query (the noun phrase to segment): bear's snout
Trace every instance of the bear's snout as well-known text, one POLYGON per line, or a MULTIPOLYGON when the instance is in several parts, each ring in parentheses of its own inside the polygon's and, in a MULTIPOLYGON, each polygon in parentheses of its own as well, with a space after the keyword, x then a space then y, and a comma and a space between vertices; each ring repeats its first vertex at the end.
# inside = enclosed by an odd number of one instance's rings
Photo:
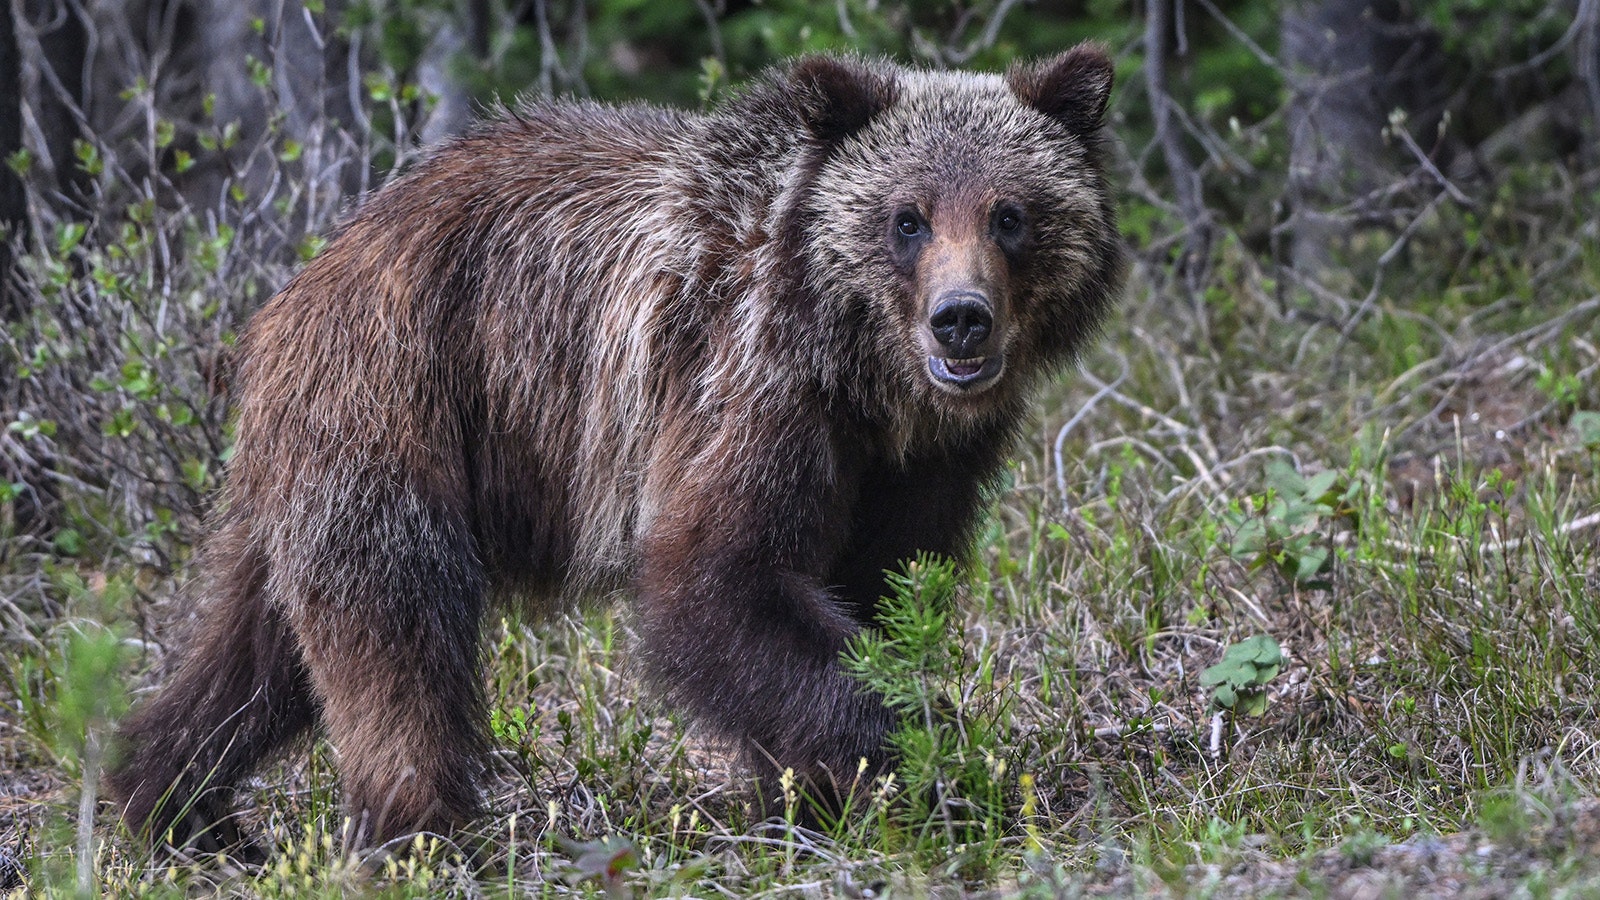
POLYGON ((956 289, 945 293, 935 302, 926 322, 927 332, 932 338, 928 360, 928 372, 936 386, 957 394, 974 393, 996 381, 1004 366, 1003 358, 992 339, 996 332, 996 310, 988 297, 980 291, 956 289))
POLYGON ((937 342, 950 358, 964 360, 980 355, 981 348, 989 336, 993 325, 993 314, 986 297, 974 292, 964 292, 947 295, 939 301, 929 319, 929 326, 937 342))

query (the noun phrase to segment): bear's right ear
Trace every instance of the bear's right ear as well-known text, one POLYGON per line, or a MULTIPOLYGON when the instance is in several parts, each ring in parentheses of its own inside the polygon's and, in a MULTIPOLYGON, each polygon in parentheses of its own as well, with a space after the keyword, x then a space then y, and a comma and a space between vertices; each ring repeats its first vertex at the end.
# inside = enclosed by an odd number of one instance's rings
POLYGON ((893 79, 880 74, 858 59, 812 55, 797 61, 789 70, 787 80, 790 96, 807 128, 820 142, 833 143, 854 134, 876 115, 894 102, 897 88, 893 79))
POLYGON ((1104 46, 1093 42, 1084 42, 1048 60, 1032 64, 1016 64, 1007 72, 1006 80, 1015 96, 1024 104, 1063 124, 1076 136, 1088 139, 1103 123, 1114 76, 1113 65, 1104 46))

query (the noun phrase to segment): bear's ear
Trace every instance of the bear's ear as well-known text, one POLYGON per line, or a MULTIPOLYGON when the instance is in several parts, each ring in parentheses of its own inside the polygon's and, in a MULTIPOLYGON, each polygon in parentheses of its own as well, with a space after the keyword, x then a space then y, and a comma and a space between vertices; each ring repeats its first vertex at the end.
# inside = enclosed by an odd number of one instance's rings
POLYGON ((892 78, 884 76, 859 59, 821 56, 811 56, 797 61, 789 70, 787 80, 790 96, 807 128, 817 139, 825 143, 833 143, 853 134, 894 101, 897 88, 892 78))
POLYGON ((1114 77, 1113 66, 1104 46, 1093 42, 1085 42, 1050 59, 1031 64, 1014 64, 1006 75, 1007 83, 1020 101, 1064 125, 1075 135, 1086 138, 1098 130, 1104 118, 1114 77))

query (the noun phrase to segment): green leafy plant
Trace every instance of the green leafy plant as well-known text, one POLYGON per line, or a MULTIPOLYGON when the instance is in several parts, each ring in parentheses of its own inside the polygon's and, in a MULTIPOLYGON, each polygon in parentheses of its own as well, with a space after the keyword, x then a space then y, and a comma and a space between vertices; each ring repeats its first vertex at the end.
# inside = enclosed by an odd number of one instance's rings
POLYGON ((76 619, 64 624, 42 655, 25 655, 14 668, 10 664, 0 668, 0 681, 20 700, 22 727, 79 787, 75 818, 63 806, 59 817, 46 822, 42 839, 50 844, 74 849, 35 863, 34 890, 43 897, 71 884, 77 896, 92 896, 98 886, 94 816, 100 772, 106 760, 107 733, 111 723, 127 706, 118 675, 126 662, 127 649, 117 632, 93 621, 76 619))
POLYGON ((1265 688, 1280 671, 1283 660, 1281 648, 1277 641, 1269 635, 1257 635, 1234 644, 1227 648, 1221 661, 1205 669, 1200 676, 1200 684, 1213 689, 1212 703, 1217 709, 1257 716, 1265 712, 1267 702, 1265 688))
POLYGON ((636 846, 625 838, 610 836, 599 840, 586 842, 574 841, 563 841, 566 850, 573 858, 566 880, 574 885, 593 880, 602 887, 608 897, 631 897, 625 883, 626 874, 640 866, 640 855, 636 846))
POLYGON ((899 760, 896 775, 902 784, 897 818, 916 833, 927 834, 936 825, 946 851, 951 838, 968 841, 999 839, 1005 773, 1011 752, 1003 739, 998 703, 951 703, 951 696, 969 697, 975 692, 960 689, 983 674, 975 670, 951 634, 951 609, 957 581, 953 562, 922 556, 888 578, 892 593, 880 601, 880 629, 865 631, 852 640, 844 656, 845 668, 902 715, 901 725, 888 739, 899 760))
POLYGON ((1228 553, 1255 569, 1272 566, 1289 581, 1320 587, 1319 577, 1330 565, 1329 535, 1334 524, 1341 519, 1355 522, 1355 507, 1351 500, 1359 486, 1347 480, 1341 483, 1341 472, 1325 471, 1307 478, 1284 462, 1267 468, 1268 490, 1225 516, 1234 533, 1228 553))

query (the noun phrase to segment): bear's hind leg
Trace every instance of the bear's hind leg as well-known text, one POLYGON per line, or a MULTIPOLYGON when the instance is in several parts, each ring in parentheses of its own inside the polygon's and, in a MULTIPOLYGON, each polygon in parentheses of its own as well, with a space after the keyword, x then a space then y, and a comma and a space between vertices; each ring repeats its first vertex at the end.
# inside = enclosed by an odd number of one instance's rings
POLYGON ((419 831, 448 833, 479 813, 478 781, 485 749, 485 704, 480 681, 479 646, 485 582, 474 541, 459 516, 428 509, 403 494, 384 504, 357 504, 330 533, 335 551, 325 553, 296 579, 304 592, 292 605, 292 625, 302 645, 328 736, 336 751, 348 821, 346 839, 352 846, 377 845, 419 831))

